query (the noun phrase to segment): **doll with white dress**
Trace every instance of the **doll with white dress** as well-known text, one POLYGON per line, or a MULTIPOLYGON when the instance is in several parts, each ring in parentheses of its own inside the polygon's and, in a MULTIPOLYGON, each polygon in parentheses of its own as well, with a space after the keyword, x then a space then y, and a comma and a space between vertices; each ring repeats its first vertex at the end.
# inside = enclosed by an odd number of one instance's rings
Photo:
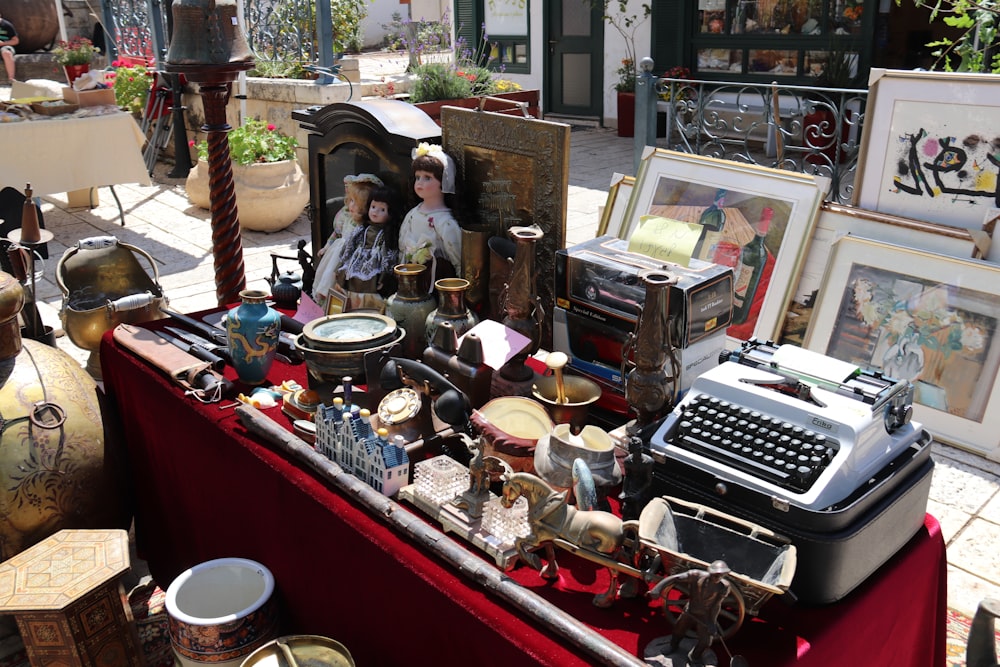
POLYGON ((337 271, 340 265, 343 247, 346 239, 360 223, 366 211, 369 196, 374 189, 385 186, 382 180, 373 174, 364 173, 355 175, 349 175, 344 177, 345 191, 344 204, 334 217, 331 234, 326 243, 317 255, 319 262, 317 266, 313 290, 313 300, 326 312, 331 312, 331 295, 335 287, 337 271))
POLYGON ((399 232, 399 262, 428 265, 431 290, 437 278, 460 275, 462 238, 460 228, 445 200, 445 195, 455 193, 455 163, 439 146, 422 143, 412 151, 413 159, 411 167, 413 178, 413 191, 422 202, 409 211, 404 219, 399 232))

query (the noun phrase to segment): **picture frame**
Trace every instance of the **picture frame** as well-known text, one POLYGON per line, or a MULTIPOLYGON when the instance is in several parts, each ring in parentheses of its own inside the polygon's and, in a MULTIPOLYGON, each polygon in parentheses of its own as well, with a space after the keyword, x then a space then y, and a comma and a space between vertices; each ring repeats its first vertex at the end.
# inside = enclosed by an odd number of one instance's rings
POLYGON ((618 237, 635 183, 635 177, 616 172, 612 176, 607 199, 603 208, 597 231, 596 236, 610 235, 618 237))
MULTIPOLYGON (((767 262, 755 293, 751 297, 743 318, 734 313, 734 323, 726 330, 730 345, 755 337, 770 340, 777 340, 805 252, 811 239, 818 209, 822 199, 822 190, 812 175, 744 164, 726 160, 648 147, 642 155, 633 191, 618 238, 629 239, 640 224, 641 216, 652 215, 680 221, 697 223, 702 212, 712 205, 718 190, 726 189, 724 208, 726 219, 720 238, 738 255, 756 237, 756 229, 765 209, 771 209, 773 215, 764 241, 767 251, 767 262)), ((734 283, 740 290, 739 263, 731 258, 707 257, 706 259, 734 266, 734 283)))
MULTIPOLYGON (((972 73, 907 71, 872 68, 869 81, 869 93, 852 204, 860 208, 968 229, 981 229, 987 208, 996 207, 996 182, 998 166, 992 159, 994 130, 1000 123, 1000 90, 993 75, 972 73)), ((994 246, 988 258, 991 262, 1000 259, 1000 247, 994 246)))
POLYGON ((848 235, 872 239, 963 258, 980 259, 987 255, 992 241, 990 234, 984 231, 958 228, 874 212, 863 209, 826 202, 820 207, 814 232, 782 329, 780 341, 802 346, 829 261, 833 244, 838 238, 848 235))
POLYGON ((1000 336, 996 336, 1000 317, 1000 266, 846 235, 835 242, 806 342, 805 348, 869 369, 881 371, 891 378, 910 381, 914 386, 914 419, 924 425, 936 439, 997 460, 1000 455, 996 434, 1000 428, 1000 372, 1000 336))

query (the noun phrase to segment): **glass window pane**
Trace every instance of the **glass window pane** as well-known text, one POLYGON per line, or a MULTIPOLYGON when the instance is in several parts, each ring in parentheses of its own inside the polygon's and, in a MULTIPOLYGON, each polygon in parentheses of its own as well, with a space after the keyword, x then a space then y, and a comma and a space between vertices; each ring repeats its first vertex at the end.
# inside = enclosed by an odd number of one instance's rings
POLYGON ((742 50, 734 49, 700 49, 697 53, 698 64, 697 68, 699 72, 729 72, 742 73, 742 50))
POLYGON ((589 53, 564 53, 562 59, 562 70, 564 74, 562 83, 561 98, 562 105, 586 107, 590 105, 591 93, 590 95, 591 69, 590 65, 591 57, 589 53))
POLYGON ((572 36, 589 37, 591 34, 591 6, 587 3, 580 0, 563 0, 561 9, 562 23, 562 34, 565 36, 572 36))
POLYGON ((782 50, 759 49, 749 51, 749 58, 748 73, 767 73, 782 76, 795 76, 798 72, 798 51, 782 50))
POLYGON ((520 64, 527 64, 528 60, 527 51, 527 44, 524 43, 514 44, 514 57, 513 62, 520 64))

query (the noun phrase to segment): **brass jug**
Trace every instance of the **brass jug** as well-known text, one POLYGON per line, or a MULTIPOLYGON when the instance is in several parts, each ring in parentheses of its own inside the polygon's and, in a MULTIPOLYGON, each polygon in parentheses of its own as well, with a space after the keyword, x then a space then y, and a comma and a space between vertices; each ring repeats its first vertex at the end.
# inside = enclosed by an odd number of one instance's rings
POLYGON ((637 414, 636 420, 628 430, 635 433, 650 424, 671 409, 680 372, 679 366, 670 337, 669 311, 671 286, 677 283, 677 277, 659 269, 649 269, 640 273, 639 277, 645 287, 645 298, 637 319, 634 332, 630 333, 623 346, 621 374, 624 379, 624 392, 626 401, 637 414), (671 375, 666 372, 666 365, 670 363, 671 375))

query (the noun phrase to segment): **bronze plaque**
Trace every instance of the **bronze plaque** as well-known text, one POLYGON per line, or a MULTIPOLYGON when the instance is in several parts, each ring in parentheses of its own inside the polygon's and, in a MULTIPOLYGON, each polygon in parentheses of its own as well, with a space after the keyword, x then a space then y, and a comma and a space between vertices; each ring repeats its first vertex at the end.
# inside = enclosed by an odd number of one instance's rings
MULTIPOLYGON (((444 150, 456 160, 465 209, 476 214, 476 219, 462 219, 463 227, 476 230, 487 229, 493 234, 509 238, 506 231, 512 226, 538 224, 545 236, 537 245, 535 268, 539 278, 536 286, 543 310, 541 346, 551 350, 552 339, 551 316, 554 304, 553 288, 555 252, 565 246, 565 237, 570 141, 570 127, 566 124, 447 106, 441 109, 442 141, 444 150)), ((505 313, 492 313, 493 318, 502 320, 505 313)))

